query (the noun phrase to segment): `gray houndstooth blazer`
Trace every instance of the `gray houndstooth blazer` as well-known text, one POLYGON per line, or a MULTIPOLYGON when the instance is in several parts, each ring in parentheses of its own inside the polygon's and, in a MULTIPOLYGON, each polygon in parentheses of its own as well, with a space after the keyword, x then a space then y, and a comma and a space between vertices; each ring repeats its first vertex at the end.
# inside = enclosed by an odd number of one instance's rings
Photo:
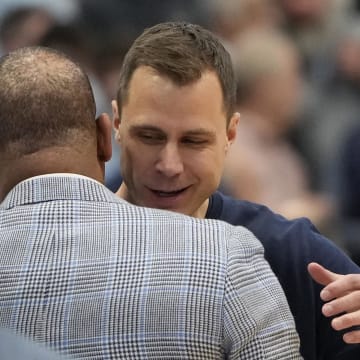
POLYGON ((281 288, 264 259, 262 246, 248 230, 212 220, 199 220, 173 213, 133 206, 119 199, 102 185, 88 178, 61 174, 31 178, 17 185, 0 205, 0 326, 13 329, 72 357, 79 359, 285 359, 299 359, 299 344, 293 320, 281 288))

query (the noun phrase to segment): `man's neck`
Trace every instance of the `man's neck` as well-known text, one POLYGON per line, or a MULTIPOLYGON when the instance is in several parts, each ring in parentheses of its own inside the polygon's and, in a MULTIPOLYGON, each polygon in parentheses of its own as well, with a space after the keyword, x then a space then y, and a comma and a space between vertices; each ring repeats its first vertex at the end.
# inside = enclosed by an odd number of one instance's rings
POLYGON ((116 192, 116 195, 121 198, 131 203, 133 203, 134 202, 130 200, 128 189, 124 182, 122 182, 119 188, 116 192))
POLYGON ((208 209, 209 203, 209 199, 208 197, 198 209, 197 209, 195 213, 190 216, 192 216, 200 219, 204 219, 206 216, 206 215, 208 209))
POLYGON ((10 159, 0 164, 0 202, 4 199, 8 192, 15 186, 22 181, 35 176, 57 173, 69 173, 83 175, 96 180, 104 184, 104 172, 103 165, 94 159, 69 152, 43 151, 42 153, 38 152, 36 153, 10 159))

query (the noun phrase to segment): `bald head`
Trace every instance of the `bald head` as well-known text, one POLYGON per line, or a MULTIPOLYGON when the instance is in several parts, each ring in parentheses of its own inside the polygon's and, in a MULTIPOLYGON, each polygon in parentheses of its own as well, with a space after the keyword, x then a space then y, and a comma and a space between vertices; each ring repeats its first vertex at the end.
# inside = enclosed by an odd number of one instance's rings
POLYGON ((48 48, 30 47, 16 50, 0 59, 0 202, 17 183, 34 176, 56 173, 71 173, 89 176, 103 183, 104 177, 104 164, 111 156, 111 122, 107 115, 103 113, 95 122, 95 106, 93 94, 87 77, 81 68, 64 55, 48 48))
POLYGON ((33 153, 50 147, 67 146, 85 141, 96 141, 95 104, 90 84, 87 77, 81 68, 64 55, 48 48, 30 47, 17 50, 1 58, 0 63, 0 152, 9 153, 13 156, 20 156, 33 153))

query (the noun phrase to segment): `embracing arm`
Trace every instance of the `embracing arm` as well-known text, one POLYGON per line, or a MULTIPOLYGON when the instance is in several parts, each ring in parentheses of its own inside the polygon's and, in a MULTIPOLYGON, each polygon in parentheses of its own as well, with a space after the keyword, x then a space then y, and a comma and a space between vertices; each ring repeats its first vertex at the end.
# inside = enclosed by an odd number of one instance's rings
POLYGON ((228 244, 228 261, 226 282, 225 286, 223 330, 224 339, 224 347, 229 359, 247 359, 251 358, 273 360, 286 359, 301 359, 299 352, 299 339, 295 328, 295 324, 282 289, 278 281, 263 256, 263 248, 251 232, 237 227, 242 234, 238 238, 236 232, 228 244))

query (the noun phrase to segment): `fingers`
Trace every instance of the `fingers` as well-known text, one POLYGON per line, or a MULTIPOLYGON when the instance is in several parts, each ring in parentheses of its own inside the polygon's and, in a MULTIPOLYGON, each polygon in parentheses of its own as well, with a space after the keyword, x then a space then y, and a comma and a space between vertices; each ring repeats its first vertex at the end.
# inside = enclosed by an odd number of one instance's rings
POLYGON ((348 293, 347 295, 338 298, 327 303, 322 307, 322 311, 324 315, 328 317, 330 316, 334 316, 338 314, 346 312, 350 313, 358 311, 360 308, 360 291, 359 290, 348 293))
POLYGON ((332 327, 336 330, 343 330, 349 328, 353 326, 358 326, 360 323, 360 311, 356 311, 346 314, 344 314, 340 316, 333 319, 331 323, 332 327))
MULTIPOLYGON (((360 274, 354 274, 342 275, 334 273, 316 263, 310 263, 308 266, 308 270, 313 280, 325 286, 320 294, 321 299, 327 303, 322 306, 322 313, 327 317, 337 316, 331 322, 331 326, 338 331, 350 328, 356 326, 360 326, 360 274)), ((353 330, 344 334, 343 339, 346 343, 351 344, 360 343, 360 330, 353 330)))
MULTIPOLYGON (((320 296, 323 301, 329 301, 335 298, 339 298, 343 297, 348 294, 351 293, 355 294, 357 301, 359 301, 357 292, 360 291, 360 274, 349 274, 347 275, 337 275, 337 279, 325 286, 321 292, 320 296)), ((358 307, 360 307, 360 303, 358 303, 358 307)))
POLYGON ((327 285, 332 282, 338 279, 338 278, 342 276, 328 270, 319 264, 314 262, 313 262, 308 265, 308 271, 312 278, 317 282, 322 285, 327 285))
POLYGON ((360 343, 360 330, 356 330, 354 331, 349 332, 345 334, 344 333, 343 339, 345 343, 351 344, 360 343))

